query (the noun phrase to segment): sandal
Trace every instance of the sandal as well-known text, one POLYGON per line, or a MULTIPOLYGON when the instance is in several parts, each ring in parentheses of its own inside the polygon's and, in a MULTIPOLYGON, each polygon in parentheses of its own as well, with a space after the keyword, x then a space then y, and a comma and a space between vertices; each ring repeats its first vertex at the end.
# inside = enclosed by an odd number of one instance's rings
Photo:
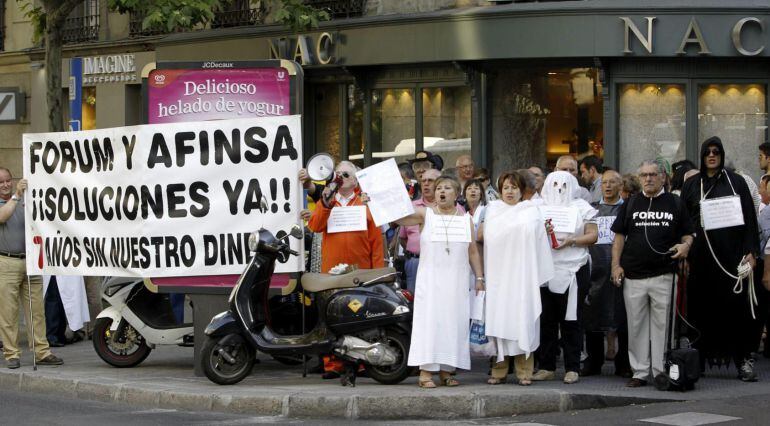
POLYGON ((518 381, 518 385, 523 386, 530 386, 532 383, 533 382, 529 379, 521 379, 518 381))
POLYGON ((418 386, 421 388, 432 389, 437 387, 434 381, 433 380, 433 375, 431 374, 423 374, 427 372, 420 371, 422 372, 419 373, 418 386))
POLYGON ((440 377, 440 385, 442 386, 451 387, 455 387, 460 385, 460 382, 456 380, 453 376, 452 376, 448 374, 446 376, 442 375, 440 377))
POLYGON ((435 383, 432 379, 422 380, 424 379, 419 379, 418 382, 418 386, 421 388, 432 389, 437 387, 435 383))
POLYGON ((487 380, 487 384, 492 385, 497 385, 504 384, 507 382, 507 378, 496 378, 492 377, 487 380))

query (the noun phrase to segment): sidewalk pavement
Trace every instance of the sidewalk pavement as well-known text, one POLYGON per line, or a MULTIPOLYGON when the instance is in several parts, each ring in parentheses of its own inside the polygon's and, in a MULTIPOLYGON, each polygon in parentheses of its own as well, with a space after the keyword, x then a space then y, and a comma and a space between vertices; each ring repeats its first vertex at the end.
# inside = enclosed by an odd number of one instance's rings
POLYGON ((582 378, 578 384, 566 385, 560 381, 538 382, 528 387, 509 384, 490 386, 486 384, 488 362, 483 359, 475 359, 472 372, 459 372, 457 378, 463 384, 455 388, 421 389, 417 387, 417 377, 411 377, 400 385, 386 386, 367 378, 359 378, 355 388, 342 388, 337 380, 323 380, 316 374, 301 378, 302 366, 288 367, 260 354, 261 363, 255 365, 252 375, 237 385, 229 386, 216 385, 206 378, 193 376, 193 348, 171 346, 156 348, 143 363, 134 368, 120 369, 109 366, 96 355, 89 340, 53 350, 64 359, 64 366, 39 368, 33 372, 29 351, 22 358, 22 367, 14 371, 0 366, 0 388, 54 394, 70 397, 154 408, 242 413, 265 416, 394 420, 423 418, 436 419, 496 417, 522 414, 552 412, 679 400, 704 400, 741 396, 770 394, 770 360, 762 358, 757 360, 756 368, 760 381, 756 383, 743 383, 736 379, 736 369, 712 370, 696 384, 696 390, 687 393, 659 392, 652 386, 632 389, 624 387, 627 380, 611 375, 612 367, 605 366, 605 375, 582 378))

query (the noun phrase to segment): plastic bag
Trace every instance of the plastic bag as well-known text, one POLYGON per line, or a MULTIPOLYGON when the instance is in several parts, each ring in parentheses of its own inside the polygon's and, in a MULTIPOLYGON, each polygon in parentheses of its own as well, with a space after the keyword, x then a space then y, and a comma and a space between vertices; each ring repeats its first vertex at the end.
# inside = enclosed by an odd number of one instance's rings
POLYGON ((472 320, 470 331, 470 353, 474 356, 492 356, 496 355, 496 350, 494 342, 489 340, 485 334, 485 325, 483 321, 477 320, 472 320))

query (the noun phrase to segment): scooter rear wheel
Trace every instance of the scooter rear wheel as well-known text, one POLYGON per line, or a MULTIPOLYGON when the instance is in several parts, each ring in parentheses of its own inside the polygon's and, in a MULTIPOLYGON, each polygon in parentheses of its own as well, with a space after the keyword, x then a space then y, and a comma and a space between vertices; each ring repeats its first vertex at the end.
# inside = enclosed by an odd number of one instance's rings
POLYGON ((150 353, 151 349, 146 343, 144 338, 129 324, 125 324, 123 328, 119 327, 123 334, 118 336, 112 334, 119 331, 114 332, 110 330, 110 326, 113 320, 109 318, 98 318, 94 325, 92 342, 95 350, 99 357, 107 363, 115 367, 122 368, 132 367, 141 363, 150 353))
POLYGON ((384 343, 397 352, 397 360, 395 364, 388 366, 376 366, 367 364, 365 367, 369 377, 380 383, 388 385, 397 384, 409 377, 411 373, 411 368, 407 365, 410 343, 410 336, 409 336, 397 329, 390 328, 385 331, 385 338, 379 341, 384 343))
POLYGON ((238 383, 250 374, 255 360, 255 354, 241 335, 231 335, 224 337, 206 337, 200 355, 203 370, 206 376, 213 382, 222 385, 230 385, 238 383))

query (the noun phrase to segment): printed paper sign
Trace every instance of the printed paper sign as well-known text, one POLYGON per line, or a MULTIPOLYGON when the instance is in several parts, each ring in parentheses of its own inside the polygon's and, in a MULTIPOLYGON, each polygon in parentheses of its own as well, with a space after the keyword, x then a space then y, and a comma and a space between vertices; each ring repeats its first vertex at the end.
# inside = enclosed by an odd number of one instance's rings
POLYGON ((367 229, 366 210, 366 206, 337 206, 332 208, 327 222, 327 233, 333 233, 359 231, 363 231, 367 229))
POLYGON ((711 230, 743 225, 744 224, 741 202, 739 196, 730 196, 703 200, 700 201, 702 223, 704 230, 711 230))
POLYGON ((449 243, 454 242, 471 243, 471 235, 469 221, 467 217, 454 215, 444 215, 434 214, 433 218, 434 222, 432 228, 431 241, 436 242, 442 242, 449 243))
POLYGON ((578 209, 571 207, 542 205, 540 207, 542 215, 546 220, 550 219, 555 232, 566 233, 570 234, 575 232, 578 220, 578 209))
POLYGON ((598 230, 598 238, 596 244, 603 245, 609 244, 613 244, 615 235, 611 230, 611 228, 617 216, 597 216, 596 219, 598 230))
MULTIPOLYGON (((273 232, 288 231, 297 221, 303 193, 296 178, 302 162, 300 116, 276 117, 148 125, 74 132, 27 134, 23 136, 24 176, 30 181, 25 200, 27 267, 31 274, 153 277, 240 274, 253 255, 248 249, 248 235, 262 227, 273 232), (263 196, 267 204, 267 212, 259 212, 263 196)), ((275 265, 278 272, 295 272, 303 269, 301 256, 291 256, 287 262, 275 265)), ((290 239, 293 250, 301 250, 299 241, 290 239)))
POLYGON ((369 196, 368 205, 376 225, 379 226, 397 220, 414 213, 414 208, 407 192, 395 160, 391 158, 362 170, 356 173, 361 190, 369 196))

